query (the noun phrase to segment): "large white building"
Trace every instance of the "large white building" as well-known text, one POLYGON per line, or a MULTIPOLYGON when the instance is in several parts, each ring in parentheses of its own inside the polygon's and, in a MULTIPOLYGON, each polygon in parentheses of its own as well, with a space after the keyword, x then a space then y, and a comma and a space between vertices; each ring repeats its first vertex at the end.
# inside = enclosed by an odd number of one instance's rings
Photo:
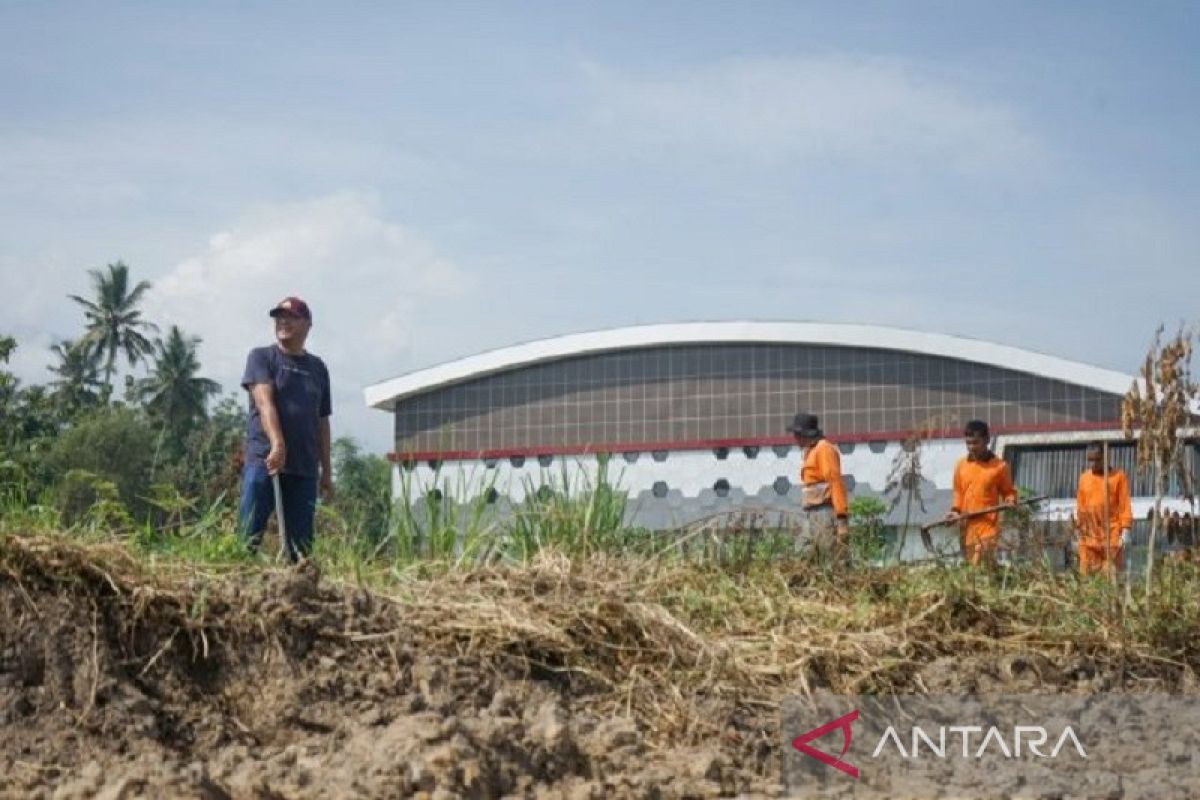
MULTIPOLYGON (((795 412, 817 413, 827 436, 839 446, 848 485, 855 495, 882 493, 903 441, 918 429, 930 431, 921 451, 926 516, 940 515, 948 507, 954 463, 963 453, 960 428, 970 418, 987 420, 997 436, 996 449, 1013 464, 1015 481, 1040 494, 1072 498, 1086 440, 1103 437, 1114 440, 1113 459, 1134 477, 1131 446, 1120 442, 1120 399, 1134 381, 1129 375, 1035 352, 974 339, 867 325, 770 322, 724 322, 648 325, 569 335, 503 348, 404 375, 366 388, 367 404, 394 414, 394 490, 417 501, 431 492, 466 499, 484 494, 489 502, 510 503, 547 483, 583 486, 595 480, 599 454, 608 454, 607 479, 629 492, 634 521, 654 528, 672 527, 721 510, 738 508, 795 509, 800 454, 786 428, 795 412)), ((1135 494, 1149 495, 1142 481, 1135 479, 1135 494)))

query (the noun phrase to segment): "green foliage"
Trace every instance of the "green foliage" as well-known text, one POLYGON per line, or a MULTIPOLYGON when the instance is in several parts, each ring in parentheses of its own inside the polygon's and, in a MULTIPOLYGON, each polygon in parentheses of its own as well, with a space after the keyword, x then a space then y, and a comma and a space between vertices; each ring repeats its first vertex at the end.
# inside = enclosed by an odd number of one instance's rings
POLYGON ((58 377, 49 384, 53 390, 52 396, 58 412, 64 420, 69 420, 82 411, 95 408, 103 402, 106 396, 105 388, 100 378, 98 360, 84 343, 64 340, 52 345, 51 350, 59 362, 50 366, 50 371, 58 377))
POLYGON ((333 506, 356 535, 376 544, 386 538, 391 524, 392 511, 391 482, 391 463, 379 456, 362 453, 358 445, 350 438, 338 438, 332 445, 332 461, 336 482, 333 506))
POLYGON ((130 290, 128 266, 119 261, 106 267, 107 271, 89 270, 93 285, 94 299, 87 299, 78 295, 68 295, 85 310, 86 332, 81 342, 90 354, 103 363, 104 381, 110 388, 117 358, 122 353, 131 367, 153 353, 154 347, 144 333, 157 330, 156 326, 142 318, 138 305, 151 285, 146 281, 140 281, 130 290))
POLYGON ((198 498, 205 504, 210 504, 223 497, 234 501, 239 491, 243 441, 247 414, 243 399, 236 396, 229 396, 219 402, 209 414, 203 425, 189 432, 184 440, 181 454, 158 469, 156 475, 158 480, 174 485, 185 496, 198 498))
POLYGON ((159 339, 153 344, 155 361, 150 374, 137 385, 137 394, 150 416, 160 428, 160 441, 164 442, 168 453, 178 456, 184 448, 187 436, 201 425, 206 418, 208 398, 221 390, 215 381, 199 376, 200 367, 196 351, 200 342, 200 338, 185 336, 177 326, 172 325, 165 340, 159 339))
POLYGON ((881 558, 886 548, 886 538, 884 524, 884 518, 888 512, 888 505, 878 498, 870 496, 859 496, 852 499, 848 506, 849 518, 849 538, 852 557, 857 563, 872 563, 881 558))
POLYGON ((73 470, 85 470, 114 485, 121 502, 140 518, 149 507, 142 498, 150 484, 150 471, 153 455, 154 435, 142 416, 133 410, 113 408, 103 410, 79 419, 56 439, 47 457, 47 462, 56 473, 64 476, 73 470))
POLYGON ((616 486, 608 479, 609 457, 599 454, 595 478, 589 478, 584 470, 579 470, 579 477, 572 482, 565 463, 556 481, 553 475, 543 474, 540 481, 527 480, 524 489, 524 500, 515 508, 506 528, 505 554, 515 561, 526 562, 543 549, 552 549, 573 556, 584 556, 599 552, 622 550, 638 534, 626 527, 627 493, 616 486))
POLYGON ((69 526, 80 527, 97 534, 129 532, 133 529, 134 523, 119 495, 116 484, 84 469, 70 469, 59 484, 58 504, 64 523, 69 526))
POLYGON ((499 524, 498 509, 487 501, 489 491, 493 488, 490 482, 473 494, 470 490, 471 482, 465 471, 450 475, 439 468, 426 486, 417 484, 411 471, 401 468, 399 498, 393 507, 388 536, 374 549, 380 553, 387 552, 398 565, 424 558, 439 561, 476 561, 490 559, 503 537, 499 524))

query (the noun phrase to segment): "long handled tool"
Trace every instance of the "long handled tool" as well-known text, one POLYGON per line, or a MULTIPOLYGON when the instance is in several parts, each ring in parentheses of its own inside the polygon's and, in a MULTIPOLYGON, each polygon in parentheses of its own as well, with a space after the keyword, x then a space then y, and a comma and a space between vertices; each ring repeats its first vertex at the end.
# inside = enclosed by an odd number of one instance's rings
POLYGON ((933 546, 930 531, 939 527, 951 525, 956 525, 962 521, 1019 506, 1033 504, 1048 499, 1048 496, 1042 495, 1020 500, 1013 504, 1000 504, 973 511, 962 513, 952 520, 941 519, 920 526, 920 533, 923 544, 929 552, 937 552, 933 546))
POLYGON ((279 532, 280 542, 280 559, 284 558, 290 555, 288 551, 288 541, 283 506, 281 483, 279 473, 271 475, 274 495, 276 519, 279 532))

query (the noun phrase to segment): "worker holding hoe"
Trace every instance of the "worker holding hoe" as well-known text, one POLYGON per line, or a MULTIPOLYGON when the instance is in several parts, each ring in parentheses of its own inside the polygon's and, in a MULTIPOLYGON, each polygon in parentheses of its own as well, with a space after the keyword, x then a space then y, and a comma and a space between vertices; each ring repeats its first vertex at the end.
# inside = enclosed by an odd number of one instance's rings
POLYGON ((313 526, 318 490, 328 498, 332 490, 329 418, 331 414, 330 377, 323 360, 305 350, 305 343, 312 326, 312 315, 308 305, 299 297, 287 297, 268 312, 274 320, 275 344, 250 350, 241 384, 250 394, 239 517, 239 527, 251 550, 257 550, 272 508, 283 515, 279 523, 289 561, 295 562, 310 555, 313 539, 313 526))
POLYGON ((803 515, 802 540, 797 542, 798 550, 807 550, 818 561, 840 565, 848 562, 848 511, 846 490, 843 482, 838 449, 823 436, 817 415, 798 413, 789 429, 804 453, 800 475, 803 515))
POLYGON ((1008 464, 990 450, 990 432, 986 422, 972 419, 964 428, 964 437, 967 453, 956 465, 953 481, 953 502, 944 522, 959 525, 961 550, 964 560, 971 566, 994 566, 999 543, 999 510, 981 514, 974 513, 997 505, 1016 505, 1016 494, 1008 464))
POLYGON ((1128 543, 1133 520, 1128 482, 1123 470, 1108 468, 1104 445, 1100 442, 1092 442, 1086 449, 1087 469, 1080 475, 1077 492, 1076 521, 1079 538, 1078 549, 1080 575, 1088 576, 1102 569, 1109 575, 1122 568, 1124 551, 1128 543))

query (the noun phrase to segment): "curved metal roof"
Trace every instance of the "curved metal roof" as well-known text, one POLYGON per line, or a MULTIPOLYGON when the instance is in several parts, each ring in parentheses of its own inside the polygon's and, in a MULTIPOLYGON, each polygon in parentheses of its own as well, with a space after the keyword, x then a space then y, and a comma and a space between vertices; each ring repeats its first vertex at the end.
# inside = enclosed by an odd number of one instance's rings
POLYGON ((1122 373, 1019 348, 964 337, 871 325, 804 322, 697 322, 635 326, 559 336, 497 349, 413 372, 366 387, 363 392, 367 405, 388 411, 405 398, 491 374, 575 356, 667 345, 752 343, 825 345, 880 349, 951 358, 1013 370, 1117 394, 1127 392, 1134 378, 1122 373))

